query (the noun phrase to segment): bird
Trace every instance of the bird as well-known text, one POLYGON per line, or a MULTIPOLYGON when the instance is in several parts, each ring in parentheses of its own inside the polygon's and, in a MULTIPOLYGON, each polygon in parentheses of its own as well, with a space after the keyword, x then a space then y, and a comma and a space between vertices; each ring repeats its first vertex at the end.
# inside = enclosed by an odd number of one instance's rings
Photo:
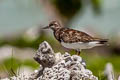
POLYGON ((105 45, 108 41, 108 39, 103 39, 94 37, 82 31, 77 30, 69 28, 63 27, 62 27, 58 21, 53 21, 51 22, 50 22, 48 26, 41 28, 44 29, 51 29, 53 32, 55 38, 59 41, 62 46, 66 48, 75 50, 78 55, 80 55, 81 51, 81 50, 85 49, 89 49, 94 47, 99 46, 105 45))

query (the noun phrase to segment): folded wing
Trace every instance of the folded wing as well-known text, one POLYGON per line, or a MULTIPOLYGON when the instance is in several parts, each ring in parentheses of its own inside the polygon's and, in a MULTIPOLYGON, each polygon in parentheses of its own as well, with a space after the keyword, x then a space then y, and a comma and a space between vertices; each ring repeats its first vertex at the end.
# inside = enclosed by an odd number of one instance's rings
POLYGON ((87 33, 76 30, 67 28, 65 29, 62 31, 61 30, 60 37, 61 41, 63 41, 67 43, 81 42, 87 43, 88 42, 97 41, 101 44, 103 44, 107 42, 108 40, 107 39, 103 39, 95 38, 87 34, 87 33))

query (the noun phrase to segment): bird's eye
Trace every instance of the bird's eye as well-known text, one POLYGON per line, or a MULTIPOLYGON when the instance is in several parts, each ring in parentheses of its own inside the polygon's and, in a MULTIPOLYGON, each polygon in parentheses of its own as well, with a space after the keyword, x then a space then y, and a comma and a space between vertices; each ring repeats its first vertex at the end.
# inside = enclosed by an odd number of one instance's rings
POLYGON ((53 26, 53 24, 48 25, 51 26, 53 26))

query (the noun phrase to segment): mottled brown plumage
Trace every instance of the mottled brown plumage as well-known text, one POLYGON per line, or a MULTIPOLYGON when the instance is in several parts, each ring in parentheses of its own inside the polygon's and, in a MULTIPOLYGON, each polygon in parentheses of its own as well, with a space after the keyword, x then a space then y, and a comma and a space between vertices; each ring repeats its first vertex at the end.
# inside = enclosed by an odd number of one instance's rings
MULTIPOLYGON (((84 43, 87 43, 88 48, 90 46, 89 43, 92 42, 97 42, 94 44, 103 44, 107 42, 107 40, 105 39, 95 38, 84 32, 72 29, 68 28, 65 28, 61 27, 61 26, 57 21, 53 21, 49 24, 50 25, 46 27, 43 29, 49 28, 53 30, 55 38, 60 42, 62 42, 60 43, 64 42, 64 44, 68 45, 69 42, 69 44, 82 42, 82 44, 83 42, 82 47, 84 43)), ((80 51, 80 49, 75 49, 78 50, 80 51)))
POLYGON ((56 30, 54 34, 56 38, 60 41, 63 41, 67 43, 81 42, 88 42, 96 40, 91 36, 83 32, 71 29, 67 28, 61 28, 57 30, 57 32, 56 30))

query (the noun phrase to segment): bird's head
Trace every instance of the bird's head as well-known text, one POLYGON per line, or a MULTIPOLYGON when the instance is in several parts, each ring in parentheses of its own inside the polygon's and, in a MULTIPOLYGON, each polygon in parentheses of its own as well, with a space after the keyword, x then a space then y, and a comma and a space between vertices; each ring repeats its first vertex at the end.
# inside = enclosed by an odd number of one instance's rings
POLYGON ((55 21, 51 21, 53 22, 50 22, 50 24, 42 29, 49 29, 56 30, 62 27, 61 26, 59 23, 60 22, 55 21))

